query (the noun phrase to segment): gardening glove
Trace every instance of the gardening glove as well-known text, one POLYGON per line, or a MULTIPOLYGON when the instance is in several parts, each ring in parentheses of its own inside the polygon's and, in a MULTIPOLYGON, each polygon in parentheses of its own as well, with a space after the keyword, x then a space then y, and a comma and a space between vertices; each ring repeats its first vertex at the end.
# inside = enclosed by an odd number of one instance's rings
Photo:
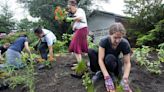
POLYGON ((70 17, 67 17, 66 20, 66 22, 72 22, 74 19, 70 17))
POLYGON ((124 92, 132 92, 132 90, 131 90, 129 85, 128 78, 124 78, 121 80, 121 84, 123 88, 124 92))
POLYGON ((113 81, 111 77, 109 76, 107 76, 103 79, 105 79, 105 85, 108 92, 115 92, 115 89, 113 81))

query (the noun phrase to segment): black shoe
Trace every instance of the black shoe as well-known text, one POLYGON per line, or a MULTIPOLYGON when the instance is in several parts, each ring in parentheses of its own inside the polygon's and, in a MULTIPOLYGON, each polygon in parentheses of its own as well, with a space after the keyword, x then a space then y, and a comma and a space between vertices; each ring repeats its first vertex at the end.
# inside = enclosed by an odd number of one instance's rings
POLYGON ((82 79, 83 74, 79 74, 81 75, 73 73, 69 75, 71 75, 71 77, 72 77, 80 79, 82 79))
POLYGON ((38 66, 38 70, 47 69, 52 69, 52 65, 51 64, 47 65, 43 64, 41 64, 38 66))
POLYGON ((47 67, 43 64, 41 64, 38 66, 38 70, 41 70, 46 68, 47 67))
POLYGON ((74 65, 72 64, 66 64, 63 66, 68 67, 74 67, 74 65))
POLYGON ((100 71, 96 72, 96 74, 92 77, 92 81, 94 85, 98 80, 103 79, 103 75, 101 71, 100 71))

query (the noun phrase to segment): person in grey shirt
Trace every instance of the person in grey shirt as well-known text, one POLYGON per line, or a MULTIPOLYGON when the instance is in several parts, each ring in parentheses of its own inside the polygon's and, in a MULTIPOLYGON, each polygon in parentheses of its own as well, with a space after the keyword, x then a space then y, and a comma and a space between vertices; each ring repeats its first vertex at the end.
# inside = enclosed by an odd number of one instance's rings
POLYGON ((39 28, 38 28, 34 30, 35 35, 40 39, 38 40, 42 43, 38 46, 38 48, 41 54, 42 59, 43 59, 47 60, 48 58, 48 53, 50 55, 50 59, 49 57, 50 61, 54 61, 53 46, 53 45, 56 41, 56 37, 50 30, 39 28))

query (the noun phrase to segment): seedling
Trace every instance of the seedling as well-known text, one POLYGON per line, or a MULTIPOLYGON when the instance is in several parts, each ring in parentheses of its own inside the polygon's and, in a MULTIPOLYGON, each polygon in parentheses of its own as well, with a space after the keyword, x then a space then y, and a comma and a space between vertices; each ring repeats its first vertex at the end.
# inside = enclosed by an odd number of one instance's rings
POLYGON ((89 76, 89 73, 84 73, 83 78, 82 76, 83 80, 83 85, 84 85, 86 90, 88 91, 86 92, 95 92, 94 87, 92 81, 89 76))
POLYGON ((81 61, 77 64, 77 65, 75 69, 75 72, 78 74, 84 74, 87 70, 87 66, 85 61, 83 60, 81 61))

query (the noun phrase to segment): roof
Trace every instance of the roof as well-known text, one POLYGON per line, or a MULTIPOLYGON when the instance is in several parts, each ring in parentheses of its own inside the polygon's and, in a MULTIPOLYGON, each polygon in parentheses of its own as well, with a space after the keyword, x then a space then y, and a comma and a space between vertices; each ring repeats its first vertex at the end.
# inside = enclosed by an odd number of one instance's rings
POLYGON ((95 10, 91 12, 89 16, 90 17, 91 17, 96 14, 101 14, 112 15, 116 17, 125 18, 129 18, 126 16, 124 16, 110 12, 98 10, 95 10))

